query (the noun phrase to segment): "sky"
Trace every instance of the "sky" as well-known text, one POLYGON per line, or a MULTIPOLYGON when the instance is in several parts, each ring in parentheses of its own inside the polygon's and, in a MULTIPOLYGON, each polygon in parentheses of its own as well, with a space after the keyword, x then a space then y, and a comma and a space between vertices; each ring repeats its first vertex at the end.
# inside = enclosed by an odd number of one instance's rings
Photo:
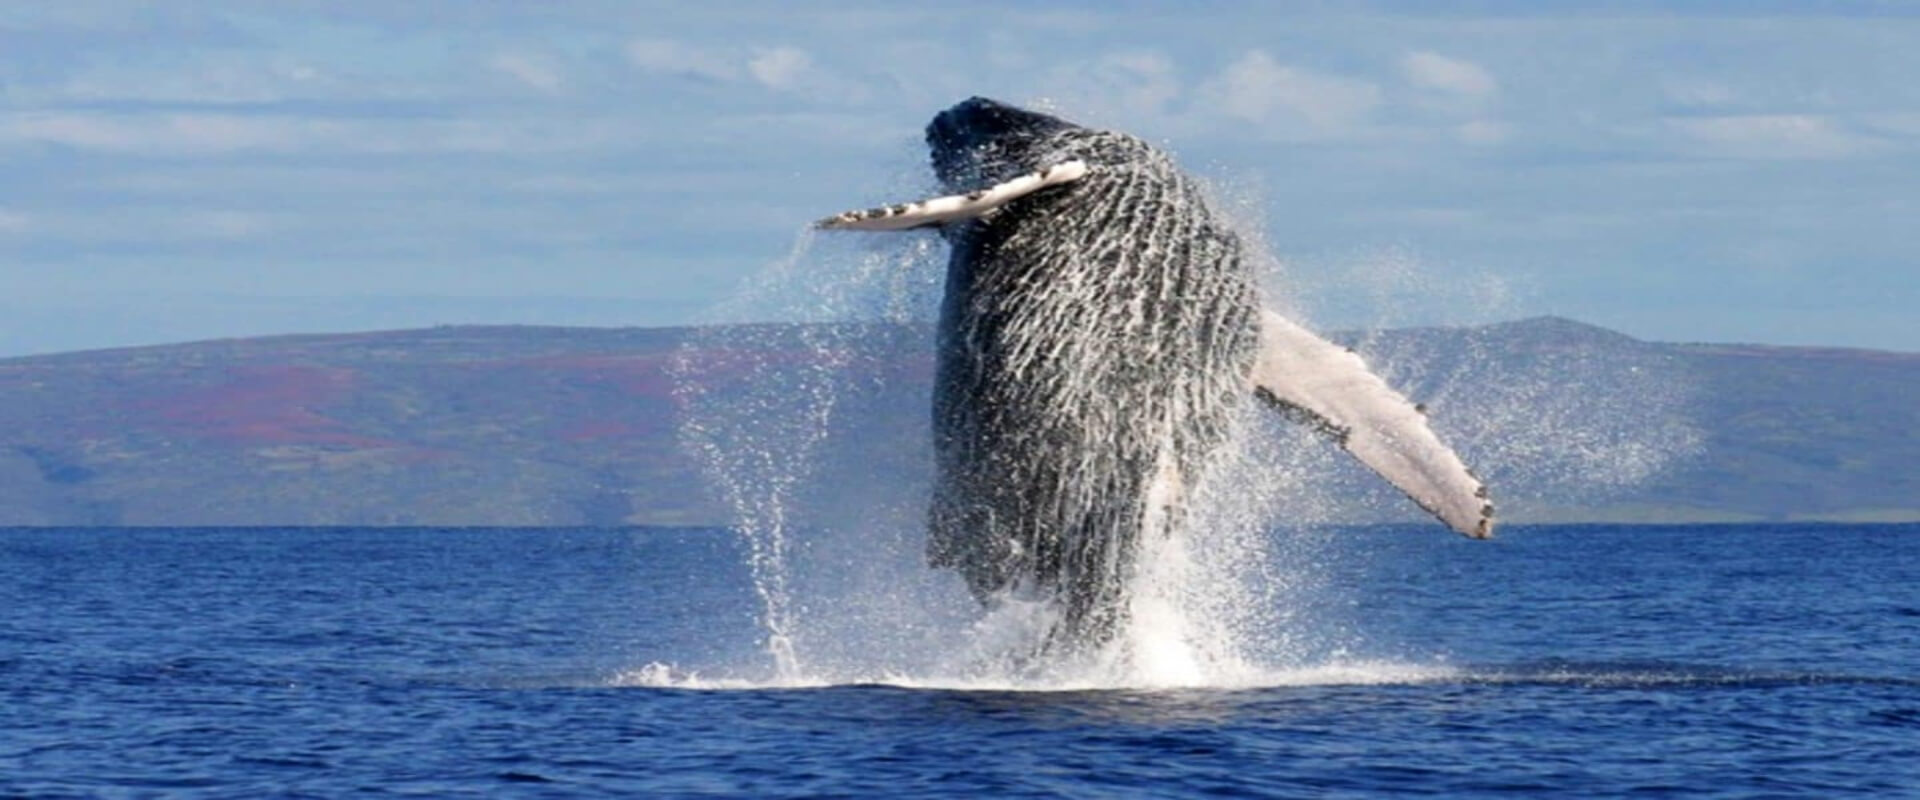
POLYGON ((1652 339, 1920 349, 1920 2, 1669 2, 925 3, 366 1, 0 3, 0 357, 225 337, 421 327, 442 324, 672 325, 696 322, 794 249, 810 219, 932 191, 920 129, 935 112, 971 95, 986 95, 1147 137, 1210 183, 1282 267, 1272 288, 1319 326, 1473 324, 1555 313, 1652 339))

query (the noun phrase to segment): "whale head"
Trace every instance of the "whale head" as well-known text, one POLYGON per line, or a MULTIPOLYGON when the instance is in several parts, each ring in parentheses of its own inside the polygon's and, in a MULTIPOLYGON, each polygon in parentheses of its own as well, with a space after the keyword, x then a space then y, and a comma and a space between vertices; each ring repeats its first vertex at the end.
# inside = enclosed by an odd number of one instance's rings
POLYGON ((1103 166, 1117 166, 1153 153, 1142 141, 1121 133, 1090 129, 1044 113, 1027 110, 983 97, 972 97, 938 113, 927 127, 926 134, 933 170, 943 187, 954 194, 913 202, 847 212, 815 222, 816 228, 853 230, 899 230, 932 226, 987 217, 1006 204, 1040 190, 1071 191, 1071 184, 1103 166))
POLYGON ((927 126, 925 134, 934 173, 948 191, 963 192, 980 189, 1072 159, 1067 153, 1087 129, 1053 116, 1024 109, 986 98, 975 96, 937 114, 927 126))

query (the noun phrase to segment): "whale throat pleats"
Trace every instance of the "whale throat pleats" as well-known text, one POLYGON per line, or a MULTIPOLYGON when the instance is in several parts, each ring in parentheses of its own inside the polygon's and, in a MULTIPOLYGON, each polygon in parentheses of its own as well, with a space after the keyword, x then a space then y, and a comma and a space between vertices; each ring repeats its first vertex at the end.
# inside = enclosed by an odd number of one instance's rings
POLYGON ((1458 532, 1482 539, 1492 534, 1492 509, 1481 484, 1431 430, 1420 410, 1368 371, 1361 358, 1262 308, 1257 276, 1240 236, 1212 209, 1205 190, 1166 154, 1133 135, 1093 129, 983 98, 972 98, 936 115, 926 130, 934 173, 951 195, 829 217, 814 226, 834 230, 889 231, 938 226, 951 249, 938 329, 932 416, 935 480, 929 503, 927 549, 930 564, 957 570, 978 600, 990 607, 1010 599, 1048 599, 1060 610, 1038 651, 1102 647, 1130 624, 1141 553, 1189 534, 1188 503, 1199 497, 1230 442, 1240 410, 1255 395, 1339 442, 1346 450, 1458 532))

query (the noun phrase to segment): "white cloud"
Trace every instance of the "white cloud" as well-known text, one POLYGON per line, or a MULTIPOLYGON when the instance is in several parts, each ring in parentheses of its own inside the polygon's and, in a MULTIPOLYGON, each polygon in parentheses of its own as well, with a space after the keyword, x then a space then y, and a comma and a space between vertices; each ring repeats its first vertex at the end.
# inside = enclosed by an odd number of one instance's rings
POLYGON ((275 149, 289 145, 300 134, 281 120, 217 114, 185 114, 118 115, 93 112, 27 112, 0 117, 0 141, 55 144, 86 150, 117 152, 163 151, 176 152, 209 152, 250 149, 275 149))
POLYGON ((1498 92, 1498 83, 1485 69, 1469 61, 1452 58, 1428 51, 1417 51, 1406 54, 1401 61, 1402 74, 1409 83, 1419 88, 1432 89, 1468 97, 1481 98, 1490 96, 1498 92))
POLYGON ((811 53, 798 47, 783 45, 753 49, 701 47, 661 39, 639 39, 628 43, 626 50, 628 62, 646 72, 696 78, 719 83, 756 85, 773 91, 799 94, 816 101, 837 103, 865 98, 867 94, 859 83, 845 79, 817 62, 811 53))
POLYGON ((834 105, 857 104, 866 100, 871 95, 864 83, 846 78, 817 62, 811 53, 799 48, 785 45, 755 50, 746 62, 747 70, 753 81, 766 89, 799 96, 811 102, 834 105))
POLYGON ((1381 89, 1371 82, 1313 72, 1280 64, 1264 51, 1253 49, 1201 86, 1200 94, 1203 107, 1238 119, 1265 125, 1304 123, 1304 129, 1290 132, 1320 135, 1347 134, 1362 124, 1381 103, 1381 89))
POLYGON ((1690 79, 1674 79, 1667 81, 1663 88, 1666 97, 1675 104, 1692 107, 1713 107, 1729 105, 1735 101, 1736 95, 1732 89, 1721 83, 1706 80, 1690 79))
POLYGON ((714 50, 696 47, 665 39, 635 39, 627 44, 625 51, 628 62, 641 71, 724 82, 739 80, 744 73, 736 60, 714 50))
POLYGON ((1886 141, 1846 131, 1826 116, 1801 114, 1754 114, 1672 119, 1667 124, 1698 145, 1704 145, 1706 155, 1758 159, 1831 159, 1868 155, 1885 150, 1886 141))
POLYGON ((543 119, 373 119, 272 116, 197 112, 131 113, 60 111, 0 114, 0 147, 47 144, 89 151, 145 156, 213 156, 244 152, 381 154, 435 152, 554 152, 601 145, 621 139, 624 132, 603 122, 543 119))
POLYGON ((504 52, 495 55, 488 64, 492 69, 510 77, 531 88, 549 94, 559 92, 565 84, 560 68, 549 59, 537 55, 513 52, 504 52))
POLYGON ((321 71, 308 59, 293 54, 236 50, 209 50, 181 54, 171 58, 144 58, 138 55, 82 60, 64 70, 36 69, 11 73, 0 67, 0 83, 5 85, 4 92, 17 107, 54 106, 76 103, 99 104, 128 102, 153 104, 256 105, 308 99, 391 97, 414 91, 418 86, 397 80, 368 80, 363 77, 334 75, 321 71))
POLYGON ((1154 52, 1127 52, 1106 54, 1087 66, 1087 85, 1108 96, 1111 102, 1130 115, 1156 115, 1164 112, 1183 91, 1173 63, 1167 56, 1154 52))
POLYGON ((1137 113, 1159 113, 1180 95, 1182 88, 1171 60, 1165 55, 1155 52, 1114 53, 1101 59, 1102 64, 1111 69, 1113 75, 1120 76, 1119 98, 1126 108, 1137 113))
POLYGON ((767 87, 779 90, 792 90, 804 86, 807 80, 817 69, 811 57, 806 51, 791 46, 781 46, 764 50, 753 56, 747 63, 748 70, 755 80, 767 87))
MULTIPOLYGON (((1184 90, 1173 60, 1161 53, 1150 51, 1124 51, 1101 54, 1087 59, 1064 60, 1046 71, 1028 90, 1059 104, 1059 109, 1092 124, 1114 123, 1131 128, 1150 128, 1167 117, 1184 90)), ((1033 96, 1021 96, 1007 99, 1029 101, 1033 96)))

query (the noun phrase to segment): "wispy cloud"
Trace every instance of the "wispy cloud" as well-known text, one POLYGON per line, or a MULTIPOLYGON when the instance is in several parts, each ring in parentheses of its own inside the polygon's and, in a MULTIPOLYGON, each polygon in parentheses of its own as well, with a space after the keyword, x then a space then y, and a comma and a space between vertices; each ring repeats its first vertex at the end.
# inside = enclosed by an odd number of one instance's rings
POLYGON ((863 102, 869 96, 864 86, 821 63, 810 50, 788 44, 704 46, 671 40, 648 38, 633 40, 626 45, 626 56, 632 66, 645 73, 760 89, 802 97, 817 103, 841 106, 863 102))
POLYGON ((1884 140, 1851 132, 1829 117, 1805 114, 1754 114, 1670 119, 1668 125, 1694 144, 1696 152, 1706 156, 1758 159, 1832 159, 1857 157, 1882 152, 1887 148, 1884 140))
POLYGON ((1667 99, 1676 105, 1695 108, 1712 108, 1730 105, 1736 100, 1737 94, 1723 82, 1694 78, 1674 78, 1666 81, 1662 88, 1667 99))
POLYGON ((526 52, 502 52, 494 55, 488 64, 492 69, 515 80, 523 85, 544 93, 556 93, 564 88, 565 81, 561 68, 550 58, 526 52))
POLYGON ((654 38, 641 38, 627 42, 625 54, 629 62, 640 71, 654 74, 713 81, 738 81, 745 73, 744 64, 725 53, 668 39, 654 38))
POLYGON ((1251 50, 1202 84, 1197 91, 1202 108, 1211 109, 1238 120, 1268 127, 1266 132, 1274 138, 1301 137, 1312 138, 1345 136, 1356 132, 1382 103, 1382 93, 1377 84, 1364 80, 1321 73, 1283 64, 1263 50, 1251 50))
POLYGON ((754 79, 772 89, 790 90, 805 86, 809 78, 819 71, 810 54, 798 48, 787 46, 780 46, 762 50, 747 61, 747 69, 754 79))
POLYGON ((1400 66, 1403 75, 1410 84, 1416 87, 1435 90, 1472 98, 1485 98, 1497 92, 1499 84, 1488 71, 1473 62, 1441 55, 1430 51, 1417 51, 1406 54, 1401 60, 1400 66))
POLYGON ((326 125, 307 120, 254 117, 215 113, 121 113, 82 111, 39 111, 0 116, 0 145, 33 143, 58 145, 84 150, 129 153, 165 153, 198 154, 250 150, 291 151, 325 132, 326 125))
POLYGON ((27 72, 10 75, 0 66, 0 88, 17 106, 40 107, 79 103, 96 105, 122 103, 197 105, 261 105, 297 100, 349 96, 377 96, 391 94, 394 87, 389 83, 353 80, 331 73, 311 61, 294 54, 231 49, 197 52, 181 57, 154 59, 126 53, 86 60, 60 72, 27 72))
POLYGON ((1116 120, 1137 120, 1136 125, 1172 114, 1185 89, 1176 61, 1159 51, 1136 50, 1100 53, 1087 58, 1061 60, 1050 66, 1038 82, 1041 91, 1092 117, 1116 120))
POLYGON ((53 145, 87 151, 146 156, 216 156, 240 153, 291 154, 295 153, 382 154, 436 152, 535 153, 574 150, 621 141, 626 131, 602 121, 552 118, 508 119, 471 118, 459 119, 366 118, 166 111, 161 112, 41 111, 0 115, 0 148, 33 145, 53 145))
MULTIPOLYGON (((1190 166, 1264 189, 1247 216, 1264 217, 1272 240, 1293 252, 1411 240, 1427 261, 1522 273, 1548 263, 1572 314, 1610 302, 1592 290, 1650 258, 1667 265, 1792 220, 1809 220, 1783 270, 1818 274, 1795 259, 1907 265, 1916 255, 1901 229, 1920 152, 1920 68, 1911 15, 1856 15, 1845 5, 1750 13, 1730 0, 1657 15, 1592 13, 1615 5, 1599 0, 1515 11, 1514 3, 1478 3, 1434 13, 1391 2, 1358 14, 1317 5, 1198 14, 1168 7, 1031 12, 1004 0, 969 9, 985 23, 954 25, 951 7, 874 4, 850 13, 762 0, 710 6, 368 0, 267 4, 220 0, 174 5, 98 0, 0 12, 0 263, 39 264, 81 257, 118 265, 115 280, 135 286, 170 256, 195 267, 195 292, 270 261, 307 272, 314 291, 367 292, 490 279, 503 294, 568 280, 591 286, 623 281, 703 298, 690 277, 644 267, 693 257, 714 268, 710 286, 728 285, 785 247, 793 226, 891 181, 926 179, 917 130, 940 107, 973 93, 1048 106, 1075 119, 1168 142, 1190 166), (1715 211, 1711 219, 1674 220, 1680 206, 1715 211), (1423 223, 1418 209, 1450 210, 1423 223)), ((0 295, 15 296, 74 271, 0 268, 0 295)), ((1719 288, 1738 283, 1700 256, 1699 282, 1719 288)))

